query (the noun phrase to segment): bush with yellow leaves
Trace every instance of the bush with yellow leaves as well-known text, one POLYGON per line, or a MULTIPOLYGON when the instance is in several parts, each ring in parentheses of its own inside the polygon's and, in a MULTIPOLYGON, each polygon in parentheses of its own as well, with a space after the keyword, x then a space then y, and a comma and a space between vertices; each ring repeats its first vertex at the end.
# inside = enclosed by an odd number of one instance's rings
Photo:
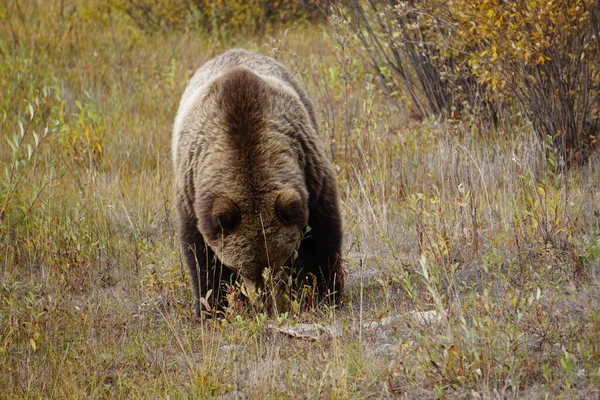
POLYGON ((515 114, 544 144, 549 136, 566 163, 585 161, 598 146, 597 139, 600 128, 600 48, 599 36, 600 3, 594 0, 518 1, 489 0, 474 2, 466 0, 441 1, 437 0, 381 1, 350 0, 344 17, 348 25, 367 51, 367 60, 391 93, 421 116, 440 115, 449 118, 463 118, 468 113, 471 118, 485 119, 495 125, 501 121, 513 121, 515 114))

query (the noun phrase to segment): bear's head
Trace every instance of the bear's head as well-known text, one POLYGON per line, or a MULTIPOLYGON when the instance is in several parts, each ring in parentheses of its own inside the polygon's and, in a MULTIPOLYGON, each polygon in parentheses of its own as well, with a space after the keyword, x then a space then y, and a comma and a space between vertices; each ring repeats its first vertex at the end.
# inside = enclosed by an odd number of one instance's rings
POLYGON ((293 254, 297 247, 308 218, 308 208, 305 195, 293 188, 286 189, 269 191, 258 196, 237 196, 233 192, 215 194, 206 199, 202 207, 202 216, 199 222, 199 228, 205 240, 220 261, 242 276, 248 288, 252 290, 262 285, 263 271, 267 268, 277 271, 293 254))

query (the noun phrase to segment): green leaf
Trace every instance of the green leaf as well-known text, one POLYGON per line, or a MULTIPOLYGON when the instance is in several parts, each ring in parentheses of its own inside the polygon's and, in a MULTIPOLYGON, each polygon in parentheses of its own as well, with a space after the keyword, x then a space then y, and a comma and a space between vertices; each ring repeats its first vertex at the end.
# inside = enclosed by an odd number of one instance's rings
POLYGON ((30 121, 33 120, 35 114, 33 105, 30 103, 28 103, 29 117, 30 121))
POLYGON ((12 153, 16 153, 17 151, 17 146, 15 142, 9 138, 6 138, 6 140, 10 147, 11 147, 12 153))

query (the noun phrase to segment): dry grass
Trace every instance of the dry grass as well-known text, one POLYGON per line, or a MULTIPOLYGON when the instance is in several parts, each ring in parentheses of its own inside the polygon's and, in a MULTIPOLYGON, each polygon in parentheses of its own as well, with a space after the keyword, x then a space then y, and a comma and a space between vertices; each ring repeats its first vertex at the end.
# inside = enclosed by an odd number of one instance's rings
POLYGON ((146 35, 121 15, 107 17, 90 2, 29 2, 2 3, 0 46, 0 131, 17 145, 0 147, 0 380, 0 398, 99 398, 228 397, 239 398, 458 397, 491 398, 549 397, 594 398, 600 392, 600 189, 598 156, 580 168, 564 171, 557 160, 545 157, 539 144, 518 133, 511 135, 464 123, 444 124, 430 119, 420 123, 403 120, 365 71, 351 38, 325 35, 320 27, 274 34, 275 40, 245 38, 219 42, 192 32, 146 35), (205 60, 234 45, 277 56, 295 71, 321 112, 322 133, 338 170, 345 217, 348 282, 345 306, 339 310, 320 309, 270 318, 248 310, 230 310, 222 320, 193 320, 189 285, 173 226, 170 132, 179 98, 189 76, 205 60), (317 323, 328 332, 313 340, 287 337, 272 326, 317 323), (434 311, 431 322, 420 321, 413 311, 434 311), (41 136, 47 125, 50 135, 36 147, 33 132, 41 136), (19 148, 19 118, 24 125, 23 145, 19 148), (21 180, 9 179, 14 170, 21 180), (36 151, 29 158, 27 144, 36 151))

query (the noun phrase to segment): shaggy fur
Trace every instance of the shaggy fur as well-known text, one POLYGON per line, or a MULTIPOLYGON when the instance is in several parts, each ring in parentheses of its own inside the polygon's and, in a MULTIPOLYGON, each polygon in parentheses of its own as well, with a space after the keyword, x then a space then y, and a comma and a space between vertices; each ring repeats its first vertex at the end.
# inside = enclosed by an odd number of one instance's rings
POLYGON ((200 313, 200 299, 212 291, 208 301, 214 306, 221 304, 222 286, 241 276, 249 287, 261 287, 264 268, 287 266, 307 223, 312 231, 302 240, 293 267, 301 277, 316 277, 319 296, 340 304, 343 290, 344 274, 340 258, 342 235, 340 210, 335 175, 319 137, 312 104, 286 68, 271 58, 241 50, 231 50, 208 62, 197 71, 183 94, 174 127, 172 149, 176 186, 175 201, 179 222, 179 233, 186 262, 191 274, 196 313, 200 313))

